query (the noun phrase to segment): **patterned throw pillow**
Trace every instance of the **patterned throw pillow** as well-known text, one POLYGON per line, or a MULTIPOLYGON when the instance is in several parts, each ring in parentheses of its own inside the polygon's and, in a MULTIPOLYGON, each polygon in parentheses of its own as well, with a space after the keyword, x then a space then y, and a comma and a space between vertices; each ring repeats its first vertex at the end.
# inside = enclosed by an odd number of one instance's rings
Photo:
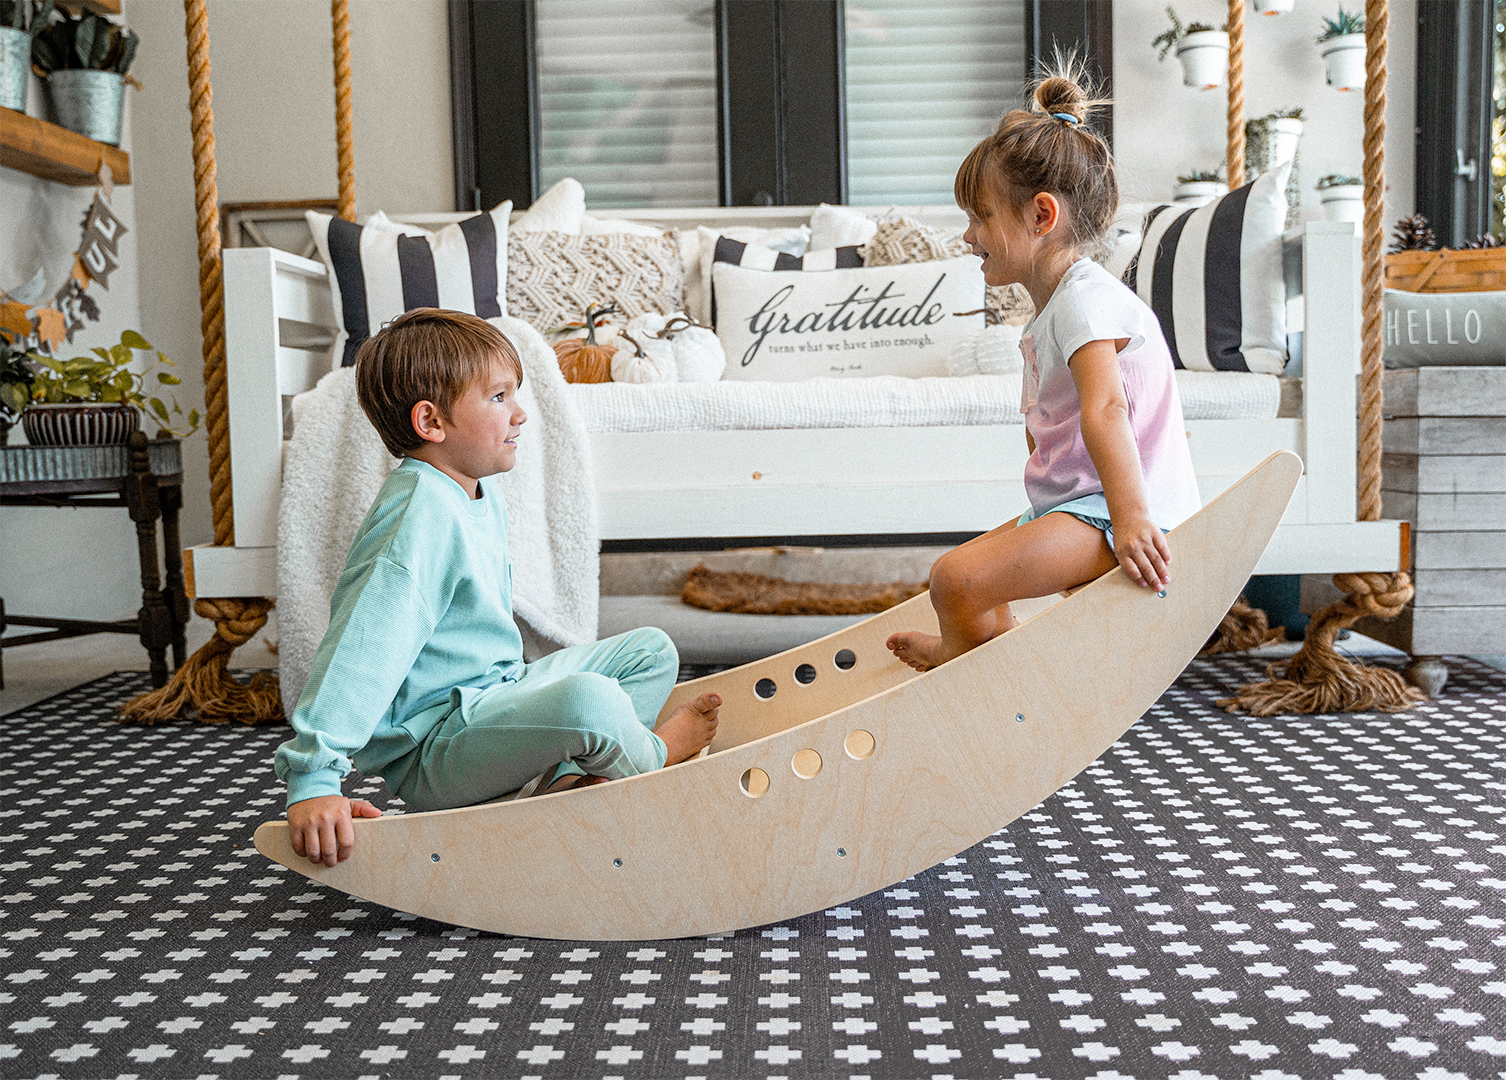
POLYGON ((332 358, 333 367, 353 365, 359 345, 387 322, 415 307, 442 307, 490 318, 508 313, 503 303, 503 283, 508 279, 508 221, 512 203, 508 200, 489 212, 476 215, 431 233, 418 227, 394 224, 378 213, 363 227, 328 214, 309 211, 305 216, 328 272, 338 327, 332 358))
MULTIPOLYGON (((880 221, 872 239, 860 249, 865 266, 895 265, 955 258, 970 254, 970 249, 958 230, 926 225, 911 219, 901 217, 880 221)), ((1018 326, 1028 322, 1034 312, 1033 302, 1021 284, 987 288, 984 305, 1005 323, 1018 326)))
POLYGON ((677 236, 672 232, 652 237, 623 234, 572 235, 555 232, 511 234, 508 241, 507 311, 543 332, 569 321, 581 319, 588 305, 615 301, 621 322, 645 313, 668 314, 682 309, 681 292, 684 273, 677 236))
POLYGON ((1287 210, 1285 191, 1290 162, 1197 209, 1169 204, 1155 207, 1148 214, 1139 252, 1125 274, 1126 283, 1150 306, 1158 318, 1177 368, 1207 371, 1223 370, 1281 375, 1287 360, 1282 238, 1287 210))

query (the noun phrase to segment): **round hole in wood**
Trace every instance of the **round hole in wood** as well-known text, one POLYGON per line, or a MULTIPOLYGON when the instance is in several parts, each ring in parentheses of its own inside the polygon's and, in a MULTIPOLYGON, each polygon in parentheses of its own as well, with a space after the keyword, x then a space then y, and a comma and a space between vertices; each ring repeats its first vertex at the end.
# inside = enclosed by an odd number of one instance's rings
POLYGON ((810 664, 806 663, 800 665, 795 669, 794 676, 798 683, 804 685, 808 685, 815 681, 817 674, 816 668, 810 664))
POLYGON ((871 733, 862 729, 855 729, 847 737, 844 744, 847 755, 855 760, 865 760, 873 754, 876 746, 876 741, 871 733))
POLYGON ((792 759, 792 768, 796 775, 803 779, 811 779, 820 773, 823 765, 822 759, 819 753, 813 749, 806 748, 797 752, 792 759))
POLYGON ((836 667, 842 670, 849 670, 855 666, 857 659, 855 653, 849 649, 842 649, 837 652, 834 657, 834 662, 836 667))
POLYGON ((757 798, 769 791, 770 783, 768 774, 760 768, 754 767, 743 772, 740 782, 740 787, 744 794, 751 798, 757 798))
POLYGON ((754 687, 755 693, 760 699, 767 700, 772 698, 777 693, 777 685, 772 679, 766 678, 759 679, 754 687))

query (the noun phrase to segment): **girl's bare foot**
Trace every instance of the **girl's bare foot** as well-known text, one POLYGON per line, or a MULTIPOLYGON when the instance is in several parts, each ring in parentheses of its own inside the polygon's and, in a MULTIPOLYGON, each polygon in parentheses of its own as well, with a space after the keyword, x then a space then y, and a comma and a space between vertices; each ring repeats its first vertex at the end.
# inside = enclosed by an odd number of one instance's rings
POLYGON ((695 756, 711 742, 717 730, 719 705, 723 702, 717 693, 703 693, 693 701, 681 705, 655 728, 655 733, 665 742, 667 750, 666 765, 675 764, 695 756))
POLYGON ((897 658, 918 671, 925 672, 954 657, 944 649, 942 637, 916 632, 903 632, 890 635, 885 644, 897 658))

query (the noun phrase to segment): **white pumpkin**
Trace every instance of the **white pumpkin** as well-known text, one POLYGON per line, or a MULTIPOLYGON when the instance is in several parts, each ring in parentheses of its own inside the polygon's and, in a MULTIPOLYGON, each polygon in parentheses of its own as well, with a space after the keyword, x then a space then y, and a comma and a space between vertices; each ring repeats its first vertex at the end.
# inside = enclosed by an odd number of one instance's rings
POLYGON ((985 327, 959 340, 946 358, 947 371, 952 376, 1019 373, 1023 370, 1023 358, 1019 346, 1023 331, 1021 326, 1000 324, 985 327))
POLYGON ((611 361, 611 377, 614 382, 639 384, 676 381, 676 366, 673 342, 649 338, 641 338, 625 329, 616 338, 621 344, 611 361))
POLYGON ((720 380, 726 367, 725 351, 714 331, 697 323, 682 311, 671 315, 653 314, 640 315, 628 323, 628 329, 648 351, 666 343, 671 346, 678 382, 714 382, 720 380))

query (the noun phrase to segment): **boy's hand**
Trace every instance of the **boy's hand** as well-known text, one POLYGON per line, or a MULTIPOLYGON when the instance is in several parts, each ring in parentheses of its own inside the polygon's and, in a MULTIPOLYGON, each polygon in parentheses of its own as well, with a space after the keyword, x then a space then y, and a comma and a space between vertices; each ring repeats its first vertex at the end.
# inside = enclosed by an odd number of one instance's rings
POLYGON ((368 801, 351 799, 343 796, 327 796, 303 800, 290 806, 286 812, 290 828, 292 848, 297 855, 307 857, 310 861, 332 867, 349 857, 354 846, 353 816, 372 818, 381 817, 381 811, 368 801))
POLYGON ((1171 554, 1164 533, 1147 518, 1137 518, 1114 524, 1115 555, 1126 574, 1137 584, 1161 590, 1169 584, 1169 565, 1171 554))

